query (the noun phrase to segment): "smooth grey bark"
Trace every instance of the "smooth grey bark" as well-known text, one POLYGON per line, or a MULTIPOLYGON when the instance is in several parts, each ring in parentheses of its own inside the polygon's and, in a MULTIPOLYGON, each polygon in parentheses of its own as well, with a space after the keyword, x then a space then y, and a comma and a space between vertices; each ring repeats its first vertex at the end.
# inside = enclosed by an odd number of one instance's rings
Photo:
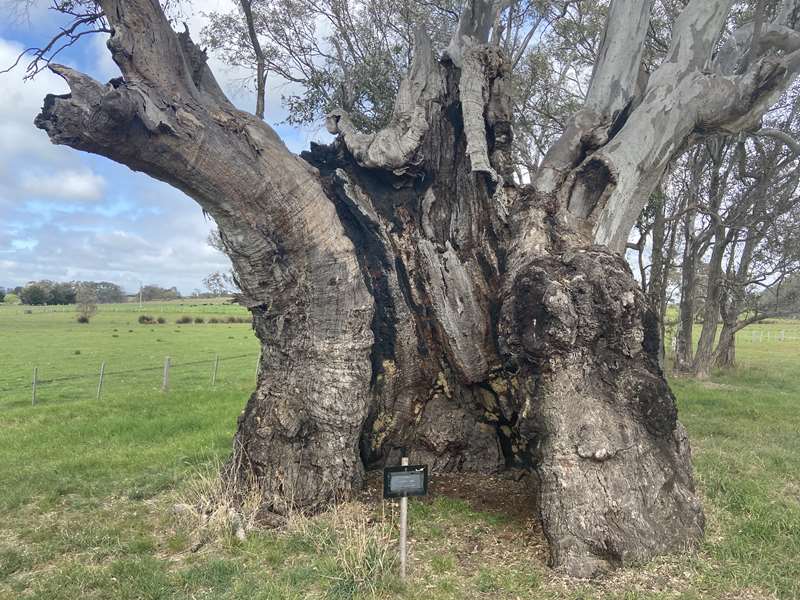
MULTIPOLYGON (((613 250, 647 185, 658 180, 662 154, 691 134, 700 122, 727 123, 767 101, 742 104, 740 95, 754 93, 745 81, 720 82, 697 69, 719 32, 690 25, 702 7, 694 0, 676 33, 675 52, 635 109, 619 112, 620 98, 580 113, 550 159, 551 173, 529 189, 513 186, 509 156, 512 135, 507 83, 508 63, 497 46, 487 42, 498 6, 482 1, 468 3, 446 56, 437 60, 420 36, 411 72, 401 86, 392 123, 373 135, 359 133, 342 110, 331 115, 327 125, 339 137, 331 146, 314 146, 302 159, 291 154, 269 126, 228 103, 189 35, 173 33, 156 0, 99 0, 114 32, 107 44, 124 77, 102 85, 64 66, 50 67, 70 83, 70 94, 47 97, 36 123, 57 143, 106 156, 184 190, 215 218, 263 349, 257 387, 239 419, 234 463, 245 481, 255 476, 263 496, 263 515, 280 515, 293 508, 316 511, 362 486, 364 468, 395 461, 402 446, 437 472, 525 467, 540 481, 540 512, 553 566, 583 577, 695 544, 702 535, 704 513, 694 492, 688 442, 658 361, 659 329, 625 262, 613 250), (636 164, 622 141, 636 138, 636 164), (677 88, 667 80, 680 72, 677 88)), ((755 63, 752 81, 767 95, 788 84, 788 56, 769 63, 783 74, 764 81, 764 62, 755 63)), ((597 90, 616 80, 630 83, 631 61, 611 60, 595 74, 597 90)), ((609 58, 625 54, 614 48, 610 25, 600 54, 609 58)), ((713 2, 715 20, 726 3, 713 2)))
POLYGON ((252 0, 240 0, 240 4, 247 28, 249 42, 255 56, 256 62, 256 101, 255 116, 262 119, 264 118, 265 110, 266 88, 266 81, 267 73, 265 56, 258 37, 254 17, 252 11, 252 0))
MULTIPOLYGON (((794 80, 800 67, 800 35, 780 21, 782 15, 766 27, 755 56, 749 58, 749 68, 742 73, 725 70, 741 61, 743 49, 733 45, 724 59, 712 62, 712 54, 733 0, 692 0, 681 13, 673 29, 671 47, 664 62, 650 75, 642 97, 622 123, 609 121, 608 117, 586 108, 567 129, 568 152, 559 141, 544 162, 547 170, 538 184, 542 190, 554 189, 556 182, 573 167, 576 159, 582 161, 560 189, 575 227, 590 229, 596 243, 621 251, 625 246, 628 234, 651 193, 658 184, 670 160, 692 143, 712 133, 734 133, 757 128, 762 114, 794 80), (621 129, 608 142, 604 141, 612 127, 621 129), (669 108, 680 105, 686 109, 677 111, 669 108)), ((624 60, 617 67, 624 73, 628 68, 624 60)), ((635 40, 637 29, 633 28, 631 39, 635 40)))
POLYGON ((706 277, 706 291, 702 314, 702 327, 694 357, 693 372, 701 378, 709 375, 713 355, 714 343, 717 336, 724 285, 724 268, 723 263, 730 239, 729 234, 721 215, 721 207, 731 169, 723 170, 723 161, 728 145, 726 139, 712 140, 708 145, 710 158, 709 200, 705 210, 712 215, 712 223, 708 232, 711 237, 711 250, 706 277))
POLYGON ((659 365, 664 368, 666 357, 666 351, 664 343, 665 337, 669 278, 674 266, 677 232, 679 228, 678 216, 683 210, 683 206, 679 205, 675 211, 675 215, 668 219, 667 210, 667 203, 664 194, 659 192, 654 197, 655 211, 652 229, 651 262, 649 276, 645 290, 650 309, 654 312, 657 320, 661 341, 659 348, 659 365))

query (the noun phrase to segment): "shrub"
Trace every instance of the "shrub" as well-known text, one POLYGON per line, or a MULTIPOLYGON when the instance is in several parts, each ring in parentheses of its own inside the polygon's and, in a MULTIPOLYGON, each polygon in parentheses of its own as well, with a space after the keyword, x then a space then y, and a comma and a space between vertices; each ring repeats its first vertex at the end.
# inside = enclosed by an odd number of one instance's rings
POLYGON ((226 319, 227 323, 236 323, 238 322, 237 317, 233 316, 230 316, 226 319))
POLYGON ((204 323, 204 319, 201 317, 197 317, 194 319, 194 323, 199 324, 200 324, 204 323))
POLYGON ((163 317, 158 317, 157 322, 159 324, 164 324, 166 323, 166 319, 163 317))
POLYGON ((192 323, 192 318, 189 316, 184 315, 177 319, 176 322, 178 324, 188 324, 192 323))
POLYGON ((85 322, 79 318, 79 322, 84 322, 88 323, 90 318, 97 312, 97 291, 96 286, 88 283, 80 283, 77 288, 76 293, 77 311, 81 316, 86 318, 85 322))
POLYGON ((211 324, 216 324, 220 322, 216 317, 211 317, 208 322, 211 324))
POLYGON ((76 319, 78 323, 82 323, 87 324, 90 322, 90 317, 87 315, 83 314, 79 314, 76 319))
POLYGON ((153 317, 149 315, 140 315, 138 318, 138 322, 141 324, 152 324, 155 322, 153 317))

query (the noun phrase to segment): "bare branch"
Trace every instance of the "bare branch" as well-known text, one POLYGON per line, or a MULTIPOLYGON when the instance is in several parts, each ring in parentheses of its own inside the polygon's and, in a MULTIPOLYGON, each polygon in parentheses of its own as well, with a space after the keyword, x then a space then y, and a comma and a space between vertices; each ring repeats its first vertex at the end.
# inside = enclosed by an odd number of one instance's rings
POLYGON ((593 110, 602 115, 607 115, 613 121, 616 115, 625 109, 634 97, 653 0, 613 0, 611 4, 585 105, 587 109, 593 110))
POLYGON ((735 0, 692 0, 680 14, 673 28, 671 45, 667 57, 667 61, 679 65, 683 71, 708 68, 712 57, 712 53, 722 31, 726 18, 735 0))
POLYGON ((454 35, 447 49, 446 53, 455 65, 461 66, 465 50, 470 46, 487 43, 499 7, 498 3, 491 0, 466 0, 454 35))
POLYGON ((788 133, 779 129, 769 128, 763 128, 758 131, 754 132, 753 135, 761 137, 770 137, 778 140, 784 144, 796 155, 800 155, 800 141, 797 140, 788 133))
MULTIPOLYGON (((86 35, 97 33, 112 33, 102 11, 96 10, 96 6, 92 2, 89 9, 81 10, 74 8, 68 8, 64 5, 56 4, 55 9, 74 17, 69 25, 60 28, 44 47, 33 47, 27 48, 20 53, 13 64, 4 69, 0 70, 0 74, 9 72, 16 68, 26 56, 32 56, 26 67, 25 79, 31 79, 48 66, 64 50, 73 45, 86 35)), ((85 8, 84 3, 77 3, 78 7, 85 8)))

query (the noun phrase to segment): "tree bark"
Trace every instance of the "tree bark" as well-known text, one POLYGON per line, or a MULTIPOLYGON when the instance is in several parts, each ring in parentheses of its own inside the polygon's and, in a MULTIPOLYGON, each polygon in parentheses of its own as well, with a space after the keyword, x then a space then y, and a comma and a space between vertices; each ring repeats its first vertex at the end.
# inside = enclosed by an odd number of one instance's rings
POLYGON ((723 221, 721 213, 722 200, 726 189, 727 175, 721 168, 726 145, 726 140, 715 140, 710 143, 711 169, 709 187, 709 201, 706 209, 713 222, 708 233, 713 233, 712 250, 708 265, 706 291, 702 314, 702 328, 694 358, 693 373, 700 378, 708 377, 713 361, 713 351, 721 313, 721 304, 723 296, 724 278, 723 262, 729 241, 728 232, 723 221))
POLYGON ((737 321, 732 322, 724 320, 715 352, 714 353, 714 366, 721 369, 729 369, 736 366, 736 341, 737 321))
MULTIPOLYGON (((650 309, 655 313, 657 319, 661 341, 658 354, 659 364, 663 370, 666 361, 665 336, 665 325, 668 301, 667 292, 670 274, 674 264, 675 245, 677 236, 678 223, 673 218, 668 224, 667 219, 667 201, 663 192, 658 192, 654 195, 655 213, 652 228, 652 245, 651 249, 652 259, 650 267, 650 278, 645 291, 650 309)), ((676 212, 681 212, 679 206, 676 212)))
POLYGON ((319 510, 362 486, 365 468, 397 462, 401 446, 434 471, 495 471, 515 465, 533 470, 540 482, 540 512, 554 567, 584 577, 695 544, 703 534, 703 512, 694 491, 688 441, 658 361, 660 328, 623 259, 614 252, 673 153, 706 127, 735 127, 791 80, 794 53, 766 65, 758 60, 742 80, 725 80, 704 70, 729 2, 692 0, 676 31, 671 60, 652 78, 643 98, 634 99, 632 73, 643 42, 651 2, 615 1, 615 12, 637 16, 635 33, 622 48, 616 23, 608 27, 588 104, 547 159, 534 186, 520 189, 511 183, 511 111, 507 88, 508 63, 497 45, 487 43, 498 5, 484 0, 468 2, 446 55, 438 61, 420 34, 410 72, 400 86, 393 121, 376 134, 360 134, 342 110, 329 116, 328 127, 339 136, 331 146, 315 146, 301 159, 291 154, 266 123, 235 109, 225 98, 189 35, 173 33, 156 0, 99 0, 113 31, 108 45, 124 77, 102 85, 66 67, 52 66, 70 84, 70 94, 47 97, 36 123, 56 143, 105 156, 174 185, 193 197, 216 221, 263 349, 257 386, 239 419, 235 448, 238 477, 258 480, 265 514, 319 510), (698 31, 694 24, 700 18, 711 25, 698 31), (615 90, 604 102, 602 90, 615 90))
POLYGON ((687 210, 683 220, 683 229, 684 245, 682 261, 678 326, 676 338, 675 369, 680 372, 690 372, 693 364, 694 345, 693 340, 693 334, 697 279, 697 245, 695 237, 694 222, 696 215, 696 210, 692 208, 687 210))

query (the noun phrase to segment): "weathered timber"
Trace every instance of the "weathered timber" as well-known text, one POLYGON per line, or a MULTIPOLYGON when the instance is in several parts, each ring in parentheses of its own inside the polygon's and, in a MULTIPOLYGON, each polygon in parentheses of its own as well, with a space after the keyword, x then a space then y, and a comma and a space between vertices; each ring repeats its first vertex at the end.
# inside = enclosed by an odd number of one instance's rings
MULTIPOLYGON (((429 463, 434 472, 500 470, 510 466, 527 468, 539 479, 539 509, 554 567, 582 577, 692 546, 702 537, 703 513, 693 487, 689 445, 658 361, 660 327, 618 253, 638 213, 675 152, 710 132, 747 130, 795 77, 800 61, 791 10, 782 10, 745 69, 712 68, 712 54, 731 0, 691 0, 676 26, 668 60, 644 82, 637 68, 652 1, 614 0, 611 13, 632 24, 608 23, 587 104, 548 155, 530 188, 512 184, 510 152, 512 136, 507 62, 497 47, 486 42, 499 5, 481 0, 468 1, 448 52, 437 58, 421 34, 410 73, 401 85, 393 118, 385 129, 370 135, 359 133, 342 110, 330 114, 327 127, 339 136, 331 146, 314 146, 301 158, 291 154, 268 124, 235 108, 223 94, 189 34, 174 33, 156 0, 99 0, 113 33, 107 45, 123 76, 104 85, 64 66, 50 66, 70 84, 70 94, 47 97, 36 123, 54 142, 102 155, 178 187, 197 201, 216 221, 262 347, 257 386, 239 419, 230 473, 260 486, 264 519, 277 522, 290 510, 316 511, 362 487, 365 467, 398 462, 401 447, 409 448, 411 461, 429 463)), ((746 31, 725 56, 725 64, 740 64, 736 48, 748 47, 746 31)))

